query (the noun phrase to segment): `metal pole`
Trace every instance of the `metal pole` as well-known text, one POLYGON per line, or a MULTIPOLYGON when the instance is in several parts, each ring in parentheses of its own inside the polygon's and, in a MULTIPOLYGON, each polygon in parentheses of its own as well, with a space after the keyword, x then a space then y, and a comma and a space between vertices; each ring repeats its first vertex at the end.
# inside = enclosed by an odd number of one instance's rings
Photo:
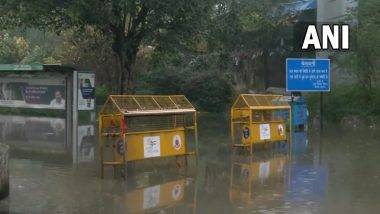
POLYGON ((290 155, 291 157, 292 153, 292 139, 293 129, 293 125, 292 120, 293 122, 293 117, 292 113, 293 115, 292 107, 290 107, 289 112, 289 125, 290 123, 289 130, 288 142, 290 155))
POLYGON ((196 154, 196 162, 198 165, 199 159, 199 151, 198 136, 198 126, 197 117, 197 113, 195 110, 194 115, 194 128, 195 128, 194 132, 195 138, 196 154))
POLYGON ((233 147, 235 143, 234 140, 235 142, 234 128, 235 130, 233 120, 233 113, 234 113, 233 109, 231 109, 230 114, 230 130, 231 134, 230 132, 231 140, 231 150, 235 149, 233 147))
POLYGON ((249 114, 249 125, 248 125, 250 133, 249 137, 249 142, 251 147, 250 148, 250 155, 254 154, 253 153, 253 143, 255 142, 251 141, 252 137, 251 138, 252 134, 251 133, 253 133, 253 126, 252 124, 253 120, 252 122, 253 117, 252 115, 252 111, 253 110, 249 109, 250 113, 249 114))
POLYGON ((99 126, 98 130, 99 138, 99 151, 100 155, 101 173, 101 178, 104 178, 104 164, 103 166, 104 160, 104 141, 102 133, 103 133, 103 124, 102 122, 103 118, 100 114, 99 117, 99 126))
POLYGON ((320 92, 320 128, 322 132, 323 129, 323 92, 320 92))
POLYGON ((77 163, 77 150, 78 144, 77 140, 78 134, 78 73, 77 71, 73 71, 73 85, 72 90, 73 95, 72 106, 72 133, 73 153, 73 162, 76 163, 77 163))

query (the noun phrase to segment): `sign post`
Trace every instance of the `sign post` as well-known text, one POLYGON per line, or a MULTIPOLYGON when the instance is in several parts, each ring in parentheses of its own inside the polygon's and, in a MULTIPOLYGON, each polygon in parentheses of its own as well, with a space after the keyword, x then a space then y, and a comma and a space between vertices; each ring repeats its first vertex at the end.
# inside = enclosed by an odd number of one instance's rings
POLYGON ((288 58, 286 61, 286 90, 289 92, 320 92, 320 124, 322 130, 323 128, 323 92, 330 92, 330 59, 316 59, 288 58))

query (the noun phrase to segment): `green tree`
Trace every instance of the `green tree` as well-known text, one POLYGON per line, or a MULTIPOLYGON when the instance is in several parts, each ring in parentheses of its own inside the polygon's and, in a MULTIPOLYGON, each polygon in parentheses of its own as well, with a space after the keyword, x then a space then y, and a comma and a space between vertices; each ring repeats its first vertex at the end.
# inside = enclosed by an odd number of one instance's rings
POLYGON ((5 64, 10 63, 21 62, 29 53, 29 46, 26 40, 22 37, 13 37, 11 36, 7 33, 4 33, 0 34, 0 63, 4 63, 5 64))
POLYGON ((365 1, 359 1, 357 10, 359 24, 356 32, 357 40, 357 56, 359 59, 358 65, 360 66, 359 70, 363 69, 365 71, 364 75, 364 79, 367 79, 367 83, 369 88, 371 89, 378 75, 380 67, 380 39, 378 35, 380 35, 380 25, 379 21, 380 17, 380 2, 375 0, 367 0, 365 1))
POLYGON ((52 55, 54 48, 48 48, 41 42, 35 42, 36 38, 41 36, 42 32, 33 31, 32 33, 25 32, 21 32, 16 29, 15 31, 3 32, 0 37, 0 63, 10 64, 13 63, 22 63, 26 64, 35 63, 56 63, 58 62, 52 55))
POLYGON ((132 66, 135 62, 138 51, 143 44, 150 44, 155 45, 160 42, 163 35, 170 35, 172 42, 179 41, 184 37, 189 37, 196 33, 199 25, 202 21, 202 17, 206 16, 212 1, 200 0, 87 0, 53 0, 49 1, 29 0, 0 0, 1 7, 0 12, 2 15, 0 19, 0 25, 3 27, 20 26, 35 27, 59 33, 66 29, 71 28, 82 30, 89 26, 98 32, 110 38, 112 50, 116 55, 118 59, 120 67, 118 78, 119 92, 124 93, 124 85, 126 82, 128 90, 133 90, 134 73, 132 70, 132 66))
POLYGON ((210 33, 208 37, 209 48, 214 51, 219 51, 223 62, 227 62, 224 58, 234 58, 228 62, 233 64, 232 69, 230 65, 226 69, 231 69, 235 71, 236 80, 242 79, 247 87, 254 87, 258 88, 257 84, 263 82, 263 88, 269 87, 269 70, 271 66, 269 59, 273 54, 282 55, 286 48, 282 42, 284 35, 282 29, 286 23, 286 16, 282 15, 280 8, 282 4, 288 2, 288 0, 238 0, 219 0, 211 20, 210 29, 210 33), (253 78, 257 78, 262 77, 257 81, 253 82, 253 78))
POLYGON ((380 17, 380 2, 376 0, 368 0, 364 1, 359 1, 358 6, 352 9, 351 13, 348 14, 348 20, 352 22, 351 33, 351 50, 344 54, 338 54, 338 62, 341 67, 344 68, 356 77, 361 87, 370 91, 375 86, 377 78, 379 77, 380 63, 379 59, 380 57, 380 34, 380 25, 379 21, 380 17))

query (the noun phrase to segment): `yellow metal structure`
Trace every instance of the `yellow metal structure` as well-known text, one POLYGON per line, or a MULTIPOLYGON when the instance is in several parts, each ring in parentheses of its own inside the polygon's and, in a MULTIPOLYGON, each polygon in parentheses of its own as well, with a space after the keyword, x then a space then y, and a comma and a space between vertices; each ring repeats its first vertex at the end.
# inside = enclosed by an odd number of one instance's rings
POLYGON ((198 147, 197 142, 197 111, 184 95, 172 95, 168 96, 158 95, 110 95, 99 114, 99 128, 101 168, 101 175, 103 178, 104 170, 104 166, 109 165, 113 166, 120 165, 125 165, 127 161, 132 161, 149 158, 187 155, 196 153, 198 147), (112 147, 112 156, 110 161, 105 161, 105 147, 112 147))
POLYGON ((282 95, 251 94, 240 94, 231 108, 231 128, 232 146, 237 147, 250 147, 251 154, 253 144, 259 143, 281 141, 289 140, 290 136, 290 127, 287 122, 291 120, 291 108, 282 95))

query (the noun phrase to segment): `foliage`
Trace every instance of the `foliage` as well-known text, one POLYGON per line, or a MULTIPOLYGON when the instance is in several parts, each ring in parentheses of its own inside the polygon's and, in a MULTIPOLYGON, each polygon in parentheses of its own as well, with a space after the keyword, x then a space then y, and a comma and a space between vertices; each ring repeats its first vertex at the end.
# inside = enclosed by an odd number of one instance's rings
POLYGON ((185 84, 184 94, 198 106, 202 110, 212 112, 216 112, 225 111, 232 101, 233 95, 234 95, 233 88, 229 80, 225 77, 221 76, 217 73, 208 73, 199 76, 195 76, 191 79, 185 84))
POLYGON ((24 33, 24 34, 16 30, 12 32, 3 32, 0 37, 0 63, 6 64, 17 63, 29 64, 32 63, 54 63, 59 62, 52 56, 54 48, 48 48, 40 45, 47 41, 44 40, 39 42, 34 41, 39 37, 42 36, 40 32, 33 31, 33 33, 29 35, 29 33, 24 33))
POLYGON ((117 73, 119 66, 111 47, 111 42, 108 38, 94 30, 93 28, 88 27, 82 31, 78 31, 74 29, 67 30, 61 33, 61 37, 62 41, 56 47, 56 49, 53 53, 54 57, 64 64, 70 64, 83 69, 83 68, 94 71, 96 74, 96 80, 99 85, 107 85, 109 90, 115 93, 117 90, 117 73))
POLYGON ((109 88, 105 85, 100 85, 96 87, 95 95, 96 101, 96 105, 103 105, 106 101, 108 97, 109 93, 110 95, 109 88))
MULTIPOLYGON (((376 0, 368 0, 364 1, 358 1, 358 6, 350 9, 350 13, 348 13, 346 21, 351 24, 350 34, 351 48, 349 51, 342 53, 336 53, 334 59, 337 69, 346 71, 355 78, 356 82, 351 85, 341 85, 333 87, 331 92, 324 97, 324 111, 327 119, 334 121, 339 121, 346 116, 359 116, 368 119, 380 115, 379 105, 380 95, 380 89, 377 83, 380 72, 380 39, 378 36, 380 33, 380 25, 379 21, 380 15, 380 2, 376 0)), ((308 98, 313 115, 318 112, 319 95, 314 94, 308 98)))
POLYGON ((28 43, 26 42, 24 38, 20 37, 12 37, 5 33, 1 36, 0 45, 0 62, 3 63, 7 63, 20 62, 28 55, 29 47, 28 43))
POLYGON ((232 81, 228 73, 225 73, 218 71, 215 61, 220 56, 213 56, 185 55, 178 53, 167 53, 154 57, 153 64, 148 72, 143 72, 137 85, 138 91, 140 93, 169 94, 185 94, 200 110, 207 111, 222 111, 226 110, 226 106, 231 103, 234 92, 232 81))
MULTIPOLYGON (((232 102, 231 98, 236 92, 261 91, 267 87, 272 74, 278 76, 283 75, 283 59, 289 56, 292 46, 288 31, 284 30, 290 22, 286 14, 281 13, 281 5, 291 1, 287 0, 153 0, 149 1, 139 0, 77 0, 49 1, 27 0, 0 0, 1 8, 0 26, 6 29, 17 27, 0 33, 0 63, 30 63, 34 62, 71 64, 96 71, 98 88, 96 93, 98 104, 102 103, 108 93, 115 93, 124 87, 125 83, 132 92, 162 94, 185 94, 203 111, 222 111, 232 102), (273 63, 273 57, 281 60, 273 63)), ((375 106, 379 106, 379 91, 376 82, 379 76, 380 61, 379 18, 380 4, 378 0, 359 1, 359 6, 350 14, 358 23, 350 30, 354 47, 351 51, 336 56, 337 68, 343 68, 356 77, 359 84, 353 87, 334 88, 331 93, 325 96, 325 106, 327 117, 333 120, 338 120, 348 114, 362 115, 379 114, 375 106)), ((310 95, 309 100, 313 112, 319 100, 317 95, 310 95)))
POLYGON ((156 73, 147 77, 149 88, 147 89, 156 94, 183 94, 187 96, 191 102, 195 104, 199 110, 213 112, 225 111, 227 106, 231 103, 234 92, 231 82, 229 79, 217 73, 206 72, 202 74, 194 75, 186 75, 190 77, 185 79, 182 72, 167 72, 163 73, 156 73))
POLYGON ((233 72, 236 88, 241 91, 249 89, 253 89, 261 91, 269 87, 269 79, 271 74, 282 75, 278 71, 282 68, 279 63, 274 66, 270 61, 274 58, 284 58, 284 54, 289 54, 290 45, 283 42, 290 35, 283 30, 287 28, 286 17, 281 15, 281 4, 289 1, 283 0, 274 1, 270 0, 255 0, 257 1, 245 0, 238 1, 230 0, 219 0, 214 10, 214 14, 211 19, 207 37, 207 43, 210 51, 222 53, 219 55, 225 57, 220 61, 228 62, 227 67, 224 63, 225 68, 233 72), (225 61, 224 58, 229 58, 230 60, 225 61))
POLYGON ((343 68, 351 74, 355 76, 360 86, 370 90, 375 85, 380 73, 380 60, 379 62, 380 54, 380 39, 378 35, 380 34, 380 24, 378 20, 380 19, 380 2, 376 0, 368 0, 364 1, 359 1, 358 7, 352 9, 351 13, 348 14, 348 20, 355 20, 353 27, 351 29, 352 38, 351 39, 353 48, 348 53, 338 55, 338 65, 343 68))
MULTIPOLYGON (((380 88, 374 88, 371 90, 358 86, 353 86, 340 86, 332 89, 332 92, 324 95, 324 115, 326 119, 331 121, 338 122, 345 116, 349 116, 353 115, 362 117, 367 119, 376 116, 380 116, 380 111, 378 107, 380 104, 380 88)), ((319 94, 311 94, 308 98, 309 109, 312 115, 319 115, 319 94)))
POLYGON ((177 40, 182 41, 182 38, 192 36, 201 22, 203 16, 209 7, 209 2, 204 0, 152 0, 148 1, 140 0, 112 0, 108 1, 96 0, 80 0, 74 1, 70 0, 58 1, 16 0, 0 0, 2 6, 0 24, 5 27, 16 26, 29 26, 43 28, 55 32, 60 33, 64 30, 70 28, 81 30, 91 27, 100 34, 109 38, 111 42, 110 46, 117 57, 120 65, 120 70, 118 76, 120 93, 124 93, 124 87, 125 79, 127 79, 127 87, 132 88, 133 78, 132 68, 141 45, 159 42, 161 35, 170 35, 172 43, 177 40))

